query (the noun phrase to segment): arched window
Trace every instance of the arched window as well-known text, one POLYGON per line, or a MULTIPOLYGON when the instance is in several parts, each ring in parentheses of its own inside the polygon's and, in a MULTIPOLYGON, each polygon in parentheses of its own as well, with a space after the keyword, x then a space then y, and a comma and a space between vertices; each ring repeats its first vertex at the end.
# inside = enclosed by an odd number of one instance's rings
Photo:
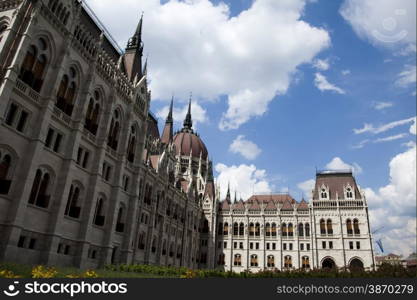
POLYGON ((223 224, 221 221, 218 225, 218 235, 223 235, 223 224))
POLYGON ((284 257, 284 268, 292 268, 292 257, 288 255, 284 257))
POLYGON ((346 198, 348 199, 352 199, 353 197, 353 193, 351 188, 349 187, 347 187, 346 190, 346 198))
POLYGON ((136 146, 136 142, 137 138, 136 135, 136 131, 135 126, 131 126, 130 136, 129 137, 127 151, 127 157, 128 161, 133 163, 134 162, 136 146))
POLYGON ((303 256, 302 259, 302 268, 305 269, 309 269, 310 267, 309 261, 309 257, 307 256, 303 256))
POLYGON ((239 226, 239 234, 240 236, 244 236, 244 223, 240 223, 239 226))
POLYGON ((347 219, 346 222, 347 233, 348 235, 352 235, 353 234, 352 221, 349 219, 347 219))
POLYGON ((108 136, 108 141, 107 143, 112 149, 117 150, 119 134, 120 130, 120 113, 116 109, 113 113, 112 119, 111 119, 109 131, 108 136))
POLYGON ((255 228, 253 223, 250 223, 249 226, 249 236, 254 236, 255 232, 255 228))
POLYGON ((78 76, 76 70, 71 66, 68 73, 63 75, 58 89, 57 97, 55 105, 62 111, 69 116, 71 116, 73 111, 77 86, 78 76))
POLYGON ((228 235, 228 230, 229 232, 228 228, 229 230, 228 225, 228 224, 226 221, 224 224, 224 228, 223 235, 226 236, 228 235))
POLYGON ((327 234, 331 234, 329 235, 333 234, 332 223, 331 219, 328 219, 327 222, 327 234))
POLYGON ((255 228, 255 236, 260 236, 260 224, 258 223, 256 223, 255 228))
POLYGON ((304 227, 302 223, 299 223, 298 226, 298 235, 301 237, 305 236, 304 235, 304 227))
POLYGON ((70 217, 75 218, 79 218, 81 209, 81 207, 79 203, 80 192, 80 188, 77 186, 73 184, 71 184, 65 212, 64 214, 70 217))
POLYGON ((320 233, 324 235, 325 233, 326 235, 326 230, 325 226, 326 227, 325 221, 326 220, 322 219, 320 221, 320 233))
POLYGON ((272 237, 276 237, 277 235, 277 228, 276 223, 272 223, 271 230, 271 235, 272 237))
MULTIPOLYGON (((138 247, 139 249, 143 249, 145 248, 146 240, 146 234, 145 232, 141 232, 139 235, 138 242, 138 247)), ((171 254, 170 256, 172 256, 171 254)), ((171 246, 172 248, 172 245, 171 246)))
POLYGON ((286 223, 282 223, 281 228, 282 235, 283 237, 287 237, 288 236, 287 227, 286 223))
POLYGON ((275 267, 274 256, 272 255, 268 255, 267 260, 267 267, 275 267))
POLYGON ((11 157, 10 155, 5 153, 3 155, 0 151, 0 194, 8 194, 11 185, 10 172, 12 161, 11 157))
POLYGON ((39 93, 43 84, 43 79, 47 64, 48 60, 49 52, 48 46, 46 42, 43 38, 39 38, 36 43, 30 46, 27 51, 20 70, 19 74, 19 78, 34 90, 39 93))
POLYGON ((305 226, 305 233, 306 237, 309 237, 310 235, 310 227, 309 223, 306 223, 305 226))
POLYGON ((121 204, 119 208, 118 213, 116 227, 116 232, 124 232, 125 220, 125 212, 124 205, 121 204))
POLYGON ((270 235, 271 237, 271 230, 270 223, 266 223, 265 226, 265 236, 269 237, 270 235))
POLYGON ((359 223, 358 219, 354 219, 353 222, 354 233, 355 235, 359 235, 360 234, 359 223))
POLYGON ((290 223, 288 225, 288 236, 291 237, 294 235, 293 232, 293 225, 294 224, 290 223))
POLYGON ((241 255, 239 254, 235 254, 234 257, 234 266, 241 266, 241 255))
POLYGON ((238 226, 239 226, 237 222, 236 221, 233 225, 233 235, 236 236, 237 236, 239 232, 238 231, 238 226))
POLYGON ((49 193, 50 177, 49 173, 48 173, 39 169, 36 172, 29 199, 29 203, 40 207, 47 208, 49 204, 50 197, 49 193))
POLYGON ((89 104, 87 110, 84 127, 90 132, 94 135, 96 135, 98 127, 99 118, 100 110, 100 95, 98 91, 94 91, 94 97, 90 98, 89 104))
POLYGON ((99 226, 103 226, 104 224, 105 219, 104 208, 104 202, 103 198, 100 197, 97 201, 95 211, 93 222, 95 225, 99 226))
POLYGON ((327 193, 326 189, 322 188, 321 191, 321 198, 323 199, 327 199, 327 193))
POLYGON ((250 261, 250 266, 253 267, 257 267, 258 265, 258 259, 257 255, 253 254, 252 256, 251 254, 250 261))

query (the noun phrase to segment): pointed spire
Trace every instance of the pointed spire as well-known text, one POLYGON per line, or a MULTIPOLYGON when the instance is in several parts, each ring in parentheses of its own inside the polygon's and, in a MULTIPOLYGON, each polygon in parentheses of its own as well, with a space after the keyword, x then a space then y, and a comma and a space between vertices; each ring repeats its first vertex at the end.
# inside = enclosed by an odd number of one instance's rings
POLYGON ((183 125, 185 129, 190 129, 192 128, 192 124, 191 109, 191 94, 190 96, 188 108, 188 111, 184 121, 183 125))
POLYGON ((231 202, 230 189, 230 182, 228 182, 228 187, 226 196, 226 200, 229 204, 231 202))
POLYGON ((237 202, 237 193, 235 189, 234 202, 237 202))
POLYGON ((169 112, 167 116, 164 129, 162 135, 161 141, 166 144, 170 144, 173 138, 173 104, 174 96, 172 96, 169 112))
POLYGON ((170 107, 168 115, 166 119, 166 123, 173 123, 173 105, 174 97, 173 95, 170 103, 170 107))
POLYGON ((129 39, 126 50, 133 49, 137 49, 142 50, 142 32, 143 16, 143 12, 142 12, 140 20, 138 24, 135 32, 133 36, 129 39))

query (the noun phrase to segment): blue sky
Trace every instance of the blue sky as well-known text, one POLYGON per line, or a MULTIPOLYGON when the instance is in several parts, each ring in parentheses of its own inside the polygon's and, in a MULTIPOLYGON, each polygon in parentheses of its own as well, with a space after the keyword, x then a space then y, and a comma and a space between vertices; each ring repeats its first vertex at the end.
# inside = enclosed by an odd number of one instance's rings
POLYGON ((371 224, 374 229, 384 227, 381 234, 389 250, 405 253, 415 249, 415 139, 416 93, 415 0, 384 0, 377 3, 371 0, 309 1, 276 1, 266 0, 214 1, 202 0, 190 1, 122 0, 115 4, 110 1, 89 0, 88 2, 122 47, 134 30, 140 11, 144 10, 144 35, 145 53, 149 53, 149 83, 153 93, 152 110, 160 119, 161 130, 170 98, 174 92, 176 127, 180 128, 189 93, 193 92, 194 117, 197 128, 207 147, 224 194, 228 180, 239 195, 248 196, 252 191, 259 192, 289 191, 295 199, 307 198, 316 169, 354 167, 356 180, 365 191, 371 210, 371 224), (393 42, 382 41, 384 37, 398 39, 393 42), (387 219, 388 224, 381 224, 380 218, 387 219), (405 226, 406 232, 399 233, 405 226))

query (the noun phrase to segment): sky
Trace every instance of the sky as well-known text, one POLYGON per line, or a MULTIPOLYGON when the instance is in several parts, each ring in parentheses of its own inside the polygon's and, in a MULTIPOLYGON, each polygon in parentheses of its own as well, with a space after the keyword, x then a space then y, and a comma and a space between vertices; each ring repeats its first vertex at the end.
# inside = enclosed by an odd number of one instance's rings
POLYGON ((232 192, 245 199, 254 193, 288 192, 297 200, 310 199, 316 170, 331 169, 351 169, 368 201, 371 227, 375 240, 382 239, 384 251, 407 255, 416 249, 416 2, 412 0, 234 0, 181 0, 86 0, 122 49, 135 30, 140 14, 144 13, 143 33, 144 51, 148 59, 148 80, 152 95, 151 108, 158 118, 161 130, 164 123, 170 99, 174 95, 174 118, 176 128, 181 128, 188 101, 192 92, 192 113, 195 130, 200 134, 208 149, 215 171, 217 181, 224 196, 229 182, 232 192))

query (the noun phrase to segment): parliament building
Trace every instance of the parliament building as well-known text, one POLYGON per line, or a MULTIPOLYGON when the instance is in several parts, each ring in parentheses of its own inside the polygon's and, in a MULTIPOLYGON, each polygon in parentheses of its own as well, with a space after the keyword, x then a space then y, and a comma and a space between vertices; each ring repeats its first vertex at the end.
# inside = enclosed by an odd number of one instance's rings
POLYGON ((0 0, 0 261, 30 264, 42 264, 94 268, 109 264, 146 264, 243 271, 298 269, 357 267, 369 269, 374 267, 373 245, 369 223, 367 201, 350 171, 330 172, 316 172, 316 181, 311 200, 298 202, 288 194, 253 195, 248 199, 232 199, 229 190, 225 199, 221 199, 219 189, 214 180, 212 165, 205 143, 193 128, 190 102, 182 128, 174 131, 172 103, 161 133, 156 119, 150 111, 151 94, 147 81, 147 62, 143 62, 142 17, 122 52, 87 5, 79 0, 0 0))

